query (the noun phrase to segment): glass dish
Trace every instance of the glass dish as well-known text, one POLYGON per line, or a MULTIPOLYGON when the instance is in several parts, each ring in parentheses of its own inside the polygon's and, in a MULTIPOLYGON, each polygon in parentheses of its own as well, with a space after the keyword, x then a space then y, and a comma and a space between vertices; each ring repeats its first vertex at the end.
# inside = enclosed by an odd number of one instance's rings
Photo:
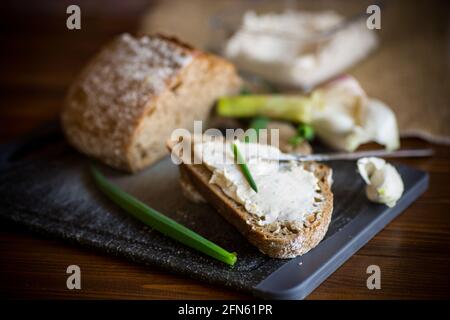
POLYGON ((232 61, 246 78, 259 79, 279 87, 301 89, 307 92, 317 85, 344 72, 348 68, 362 60, 377 47, 378 41, 374 30, 370 40, 367 36, 369 31, 366 26, 367 17, 366 10, 368 6, 375 3, 367 1, 347 1, 244 1, 219 11, 210 18, 211 31, 209 45, 210 50, 227 58, 232 61), (243 57, 241 51, 236 55, 232 55, 227 45, 231 39, 236 40, 235 34, 241 33, 245 12, 253 11, 257 16, 267 14, 279 14, 288 11, 298 11, 316 14, 326 11, 333 11, 343 18, 331 27, 322 29, 316 32, 311 32, 306 36, 297 30, 282 31, 274 30, 244 30, 246 39, 253 39, 255 43, 244 44, 251 55, 243 57), (277 55, 277 50, 288 57, 279 59, 275 62, 270 60, 271 50, 275 45, 280 45, 272 51, 277 55), (255 58, 251 56, 252 45, 260 51, 255 50, 255 54, 263 56, 255 58), (263 42, 269 43, 265 50, 257 46, 263 42), (293 54, 287 51, 292 49, 293 54), (363 28, 367 29, 362 33, 363 28))

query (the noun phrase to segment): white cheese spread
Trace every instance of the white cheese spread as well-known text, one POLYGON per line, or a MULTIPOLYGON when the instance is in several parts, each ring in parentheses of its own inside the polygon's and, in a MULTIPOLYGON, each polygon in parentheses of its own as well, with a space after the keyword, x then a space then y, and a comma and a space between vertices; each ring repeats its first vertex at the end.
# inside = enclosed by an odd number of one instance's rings
POLYGON ((265 225, 278 221, 301 222, 305 220, 307 216, 318 210, 314 198, 321 196, 317 193, 318 181, 312 172, 305 170, 301 164, 293 162, 282 164, 277 161, 268 161, 261 158, 275 158, 283 153, 273 146, 250 143, 240 143, 239 148, 255 181, 259 192, 254 191, 250 186, 240 168, 235 162, 230 143, 224 143, 220 141, 212 141, 195 144, 194 149, 195 156, 201 156, 203 163, 213 173, 209 183, 218 185, 226 195, 245 207, 246 211, 256 216, 260 225, 265 225))
POLYGON ((241 69, 258 74, 272 81, 297 86, 308 89, 340 73, 366 56, 377 46, 378 42, 375 32, 366 27, 365 21, 355 22, 325 38, 320 35, 336 28, 345 21, 344 17, 333 11, 316 12, 288 11, 281 13, 271 13, 258 15, 251 10, 244 15, 241 27, 229 40, 225 47, 224 54, 241 69))

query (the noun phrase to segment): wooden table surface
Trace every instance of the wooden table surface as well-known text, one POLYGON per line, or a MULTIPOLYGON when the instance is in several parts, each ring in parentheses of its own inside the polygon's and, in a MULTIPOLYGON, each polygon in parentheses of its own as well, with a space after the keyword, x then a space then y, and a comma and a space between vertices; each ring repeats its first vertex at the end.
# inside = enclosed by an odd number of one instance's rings
MULTIPOLYGON (((113 6, 103 1, 78 1, 82 8, 82 31, 68 31, 65 26, 65 8, 73 1, 26 2, 2 2, 2 12, 8 12, 1 20, 6 29, 1 34, 2 40, 0 86, 0 142, 5 142, 22 134, 57 116, 67 87, 76 74, 87 60, 103 43, 124 30, 132 31, 136 29, 137 18, 144 8, 150 7, 151 3, 137 0, 126 2, 115 1, 113 6)), ((434 147, 437 153, 433 158, 400 160, 402 162, 430 173, 430 188, 424 195, 352 257, 308 297, 314 299, 450 298, 450 147, 432 145, 419 140, 402 140, 404 147, 434 147), (381 290, 368 290, 366 286, 366 268, 370 265, 378 265, 381 269, 381 290)), ((0 296, 7 298, 75 298, 212 299, 245 299, 250 297, 236 292, 209 285, 155 268, 135 264, 110 256, 39 235, 27 233, 19 226, 1 220, 0 227, 0 296), (71 290, 66 289, 66 267, 72 264, 79 265, 82 271, 82 290, 71 290)))

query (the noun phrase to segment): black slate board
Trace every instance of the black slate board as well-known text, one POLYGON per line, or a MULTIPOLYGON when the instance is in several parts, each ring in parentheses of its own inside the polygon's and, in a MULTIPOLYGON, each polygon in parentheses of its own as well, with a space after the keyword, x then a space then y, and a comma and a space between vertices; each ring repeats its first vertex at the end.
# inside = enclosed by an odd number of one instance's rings
POLYGON ((155 265, 205 281, 270 298, 304 298, 363 245, 427 189, 428 174, 405 166, 397 166, 404 180, 405 192, 400 202, 392 209, 368 202, 364 193, 364 184, 356 172, 354 162, 336 162, 330 163, 334 171, 333 191, 335 196, 333 217, 326 238, 313 250, 304 256, 289 260, 279 260, 266 257, 251 245, 208 205, 192 204, 183 198, 178 182, 178 169, 167 157, 139 174, 129 175, 101 166, 102 171, 115 183, 151 206, 227 249, 238 253, 238 263, 232 268, 181 245, 138 222, 104 198, 93 185, 87 170, 89 160, 68 146, 57 128, 50 127, 26 139, 0 147, 0 216, 24 225, 30 229, 94 248, 141 263, 155 265))

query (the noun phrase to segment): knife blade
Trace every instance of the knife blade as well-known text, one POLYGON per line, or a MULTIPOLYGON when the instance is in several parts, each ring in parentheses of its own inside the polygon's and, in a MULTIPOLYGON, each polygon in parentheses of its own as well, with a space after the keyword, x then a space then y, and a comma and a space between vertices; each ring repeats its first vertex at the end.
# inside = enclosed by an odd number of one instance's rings
POLYGON ((434 154, 434 149, 406 149, 394 151, 389 151, 382 149, 377 150, 373 150, 353 152, 327 153, 306 155, 286 154, 281 155, 277 158, 263 158, 264 160, 277 161, 318 161, 325 162, 323 161, 346 160, 356 160, 360 158, 367 157, 393 158, 408 157, 428 157, 434 154))

